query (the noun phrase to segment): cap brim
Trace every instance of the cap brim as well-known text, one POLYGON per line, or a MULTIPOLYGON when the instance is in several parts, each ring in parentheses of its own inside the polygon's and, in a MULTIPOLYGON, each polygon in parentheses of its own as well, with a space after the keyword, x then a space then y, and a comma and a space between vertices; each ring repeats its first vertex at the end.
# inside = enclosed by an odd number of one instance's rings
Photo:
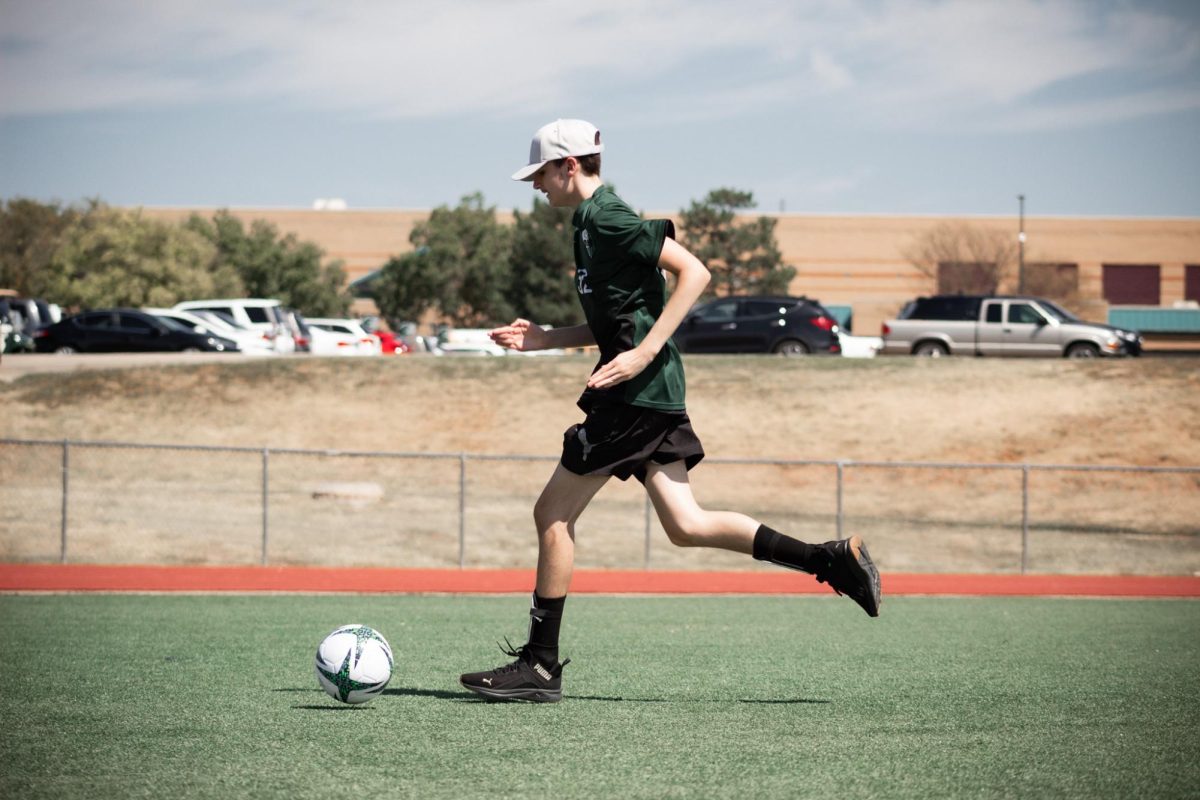
POLYGON ((532 180, 535 173, 545 165, 549 161, 543 161, 539 163, 530 164, 513 174, 511 179, 518 181, 528 181, 532 180))

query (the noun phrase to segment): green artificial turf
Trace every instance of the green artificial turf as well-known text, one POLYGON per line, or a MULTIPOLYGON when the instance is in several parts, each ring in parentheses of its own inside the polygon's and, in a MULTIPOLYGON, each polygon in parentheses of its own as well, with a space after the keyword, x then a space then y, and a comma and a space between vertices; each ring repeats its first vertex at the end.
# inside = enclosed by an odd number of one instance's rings
POLYGON ((1196 797, 1200 789, 1197 745, 1200 716, 1200 602, 1070 599, 890 598, 880 619, 871 621, 849 601, 834 597, 571 597, 564 627, 565 699, 560 705, 484 704, 457 686, 457 674, 504 663, 493 641, 504 635, 523 641, 527 603, 523 597, 293 596, 66 596, 0 596, 0 797, 280 797, 547 798, 1196 797), (362 707, 341 706, 318 689, 311 662, 318 642, 333 628, 355 621, 384 632, 396 654, 396 673, 383 696, 362 707))

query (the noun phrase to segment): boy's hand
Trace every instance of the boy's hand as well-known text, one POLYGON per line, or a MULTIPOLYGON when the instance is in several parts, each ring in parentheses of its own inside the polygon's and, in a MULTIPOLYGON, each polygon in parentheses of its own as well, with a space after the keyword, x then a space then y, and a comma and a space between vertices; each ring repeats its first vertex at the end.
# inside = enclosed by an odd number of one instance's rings
POLYGON ((520 351, 527 351, 545 349, 545 331, 539 326, 534 324, 527 320, 518 318, 508 325, 491 330, 488 335, 495 343, 503 347, 520 351))
POLYGON ((587 384, 588 388, 597 389, 604 389, 632 379, 642 372, 654 360, 654 356, 639 347, 621 353, 590 376, 587 384))

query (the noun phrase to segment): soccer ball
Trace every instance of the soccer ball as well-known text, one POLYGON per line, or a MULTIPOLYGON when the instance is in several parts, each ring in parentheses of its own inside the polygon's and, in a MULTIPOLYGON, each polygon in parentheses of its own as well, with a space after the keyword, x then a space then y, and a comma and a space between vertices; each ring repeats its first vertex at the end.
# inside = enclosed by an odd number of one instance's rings
POLYGON ((316 654, 315 664, 318 681, 326 693, 343 703, 356 704, 364 703, 380 694, 391 678, 393 666, 393 656, 390 646, 381 634, 366 625, 353 624, 340 627, 328 635, 320 644, 316 654))

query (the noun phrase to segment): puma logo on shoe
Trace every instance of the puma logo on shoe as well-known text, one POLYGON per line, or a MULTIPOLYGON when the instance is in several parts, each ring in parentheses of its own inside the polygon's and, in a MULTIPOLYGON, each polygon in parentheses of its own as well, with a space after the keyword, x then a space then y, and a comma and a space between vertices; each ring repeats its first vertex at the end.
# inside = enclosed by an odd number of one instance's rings
POLYGON ((577 437, 583 447, 583 453, 582 457, 584 461, 586 461, 594 445, 588 443, 585 428, 578 428, 577 437))
POLYGON ((539 663, 536 663, 532 665, 534 671, 545 680, 550 681, 553 677, 546 668, 539 663))
POLYGON ((489 686, 492 686, 492 679, 488 678, 482 678, 481 681, 489 686))

